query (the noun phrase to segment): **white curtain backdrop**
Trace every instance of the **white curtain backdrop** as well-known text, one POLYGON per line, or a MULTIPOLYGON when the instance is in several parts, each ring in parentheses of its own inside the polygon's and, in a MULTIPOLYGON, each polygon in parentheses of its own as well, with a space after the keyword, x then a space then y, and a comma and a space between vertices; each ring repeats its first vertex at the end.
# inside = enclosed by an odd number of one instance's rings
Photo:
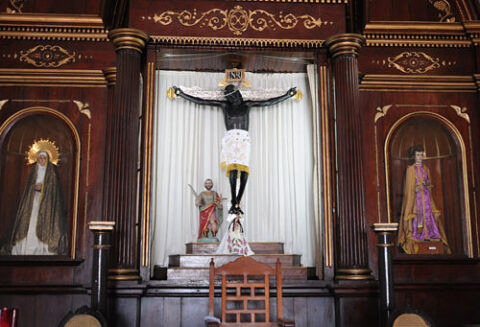
MULTIPOLYGON (((310 90, 307 74, 302 73, 286 74, 260 74, 246 73, 252 89, 281 89, 286 91, 294 85, 306 95, 300 102, 291 99, 271 107, 251 108, 249 129, 252 145, 250 164, 250 174, 241 205, 244 212, 246 237, 248 241, 271 241, 284 243, 285 253, 302 255, 302 265, 315 266, 315 246, 316 240, 312 184, 313 172, 311 104, 310 90)), ((194 197, 187 184, 192 184, 198 193, 203 190, 203 183, 206 178, 213 178, 215 190, 227 198, 224 202, 224 218, 230 206, 230 195, 228 179, 220 168, 221 140, 225 131, 224 117, 221 108, 197 105, 178 97, 171 100, 166 95, 167 89, 174 85, 188 87, 199 86, 205 89, 219 89, 218 83, 225 77, 224 73, 156 71, 156 96, 154 130, 154 149, 152 179, 152 265, 168 266, 168 255, 185 253, 185 243, 196 241, 198 229, 198 209, 194 204, 194 197)), ((223 224, 218 237, 222 237, 227 224, 223 224)))

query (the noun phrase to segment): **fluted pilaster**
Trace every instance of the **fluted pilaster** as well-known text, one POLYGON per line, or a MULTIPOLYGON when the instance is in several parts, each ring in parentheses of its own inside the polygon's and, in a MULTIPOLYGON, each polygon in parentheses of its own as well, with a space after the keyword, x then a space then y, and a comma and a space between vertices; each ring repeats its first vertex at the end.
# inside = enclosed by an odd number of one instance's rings
POLYGON ((335 84, 337 147, 337 161, 338 171, 337 182, 338 192, 337 211, 336 260, 335 279, 355 280, 372 279, 371 272, 368 266, 368 255, 366 230, 365 225, 362 150, 360 120, 358 71, 357 55, 364 41, 362 35, 352 34, 341 34, 332 37, 325 42, 332 56, 335 84))
POLYGON ((113 110, 111 114, 111 136, 110 144, 107 144, 107 152, 111 153, 105 170, 108 175, 108 188, 105 199, 105 219, 116 221, 116 230, 114 234, 114 259, 115 267, 111 269, 109 278, 119 280, 138 279, 138 251, 137 244, 138 234, 136 222, 137 218, 137 177, 139 106, 139 87, 142 52, 149 37, 142 31, 129 28, 123 28, 110 31, 109 36, 115 46, 117 55, 115 89, 113 110))

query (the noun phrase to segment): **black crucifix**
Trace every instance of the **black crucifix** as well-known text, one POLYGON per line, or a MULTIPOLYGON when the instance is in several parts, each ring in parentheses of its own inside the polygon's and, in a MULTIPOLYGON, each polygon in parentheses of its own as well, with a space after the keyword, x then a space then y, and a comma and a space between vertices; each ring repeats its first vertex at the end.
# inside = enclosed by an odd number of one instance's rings
POLYGON ((248 135, 249 119, 249 112, 252 107, 262 107, 274 105, 294 96, 297 94, 296 87, 291 88, 284 94, 280 96, 260 101, 256 101, 244 100, 239 90, 234 85, 230 84, 225 87, 224 91, 225 101, 213 100, 204 99, 186 94, 180 88, 173 86, 174 91, 176 95, 199 105, 207 105, 219 107, 223 110, 226 128, 226 133, 222 141, 222 153, 224 154, 226 173, 230 183, 231 193, 231 206, 229 213, 238 214, 236 213, 244 214, 240 207, 240 202, 245 189, 249 173, 248 160, 250 149, 250 140, 248 135), (237 178, 240 178, 240 186, 238 192, 236 190, 237 182, 237 178))

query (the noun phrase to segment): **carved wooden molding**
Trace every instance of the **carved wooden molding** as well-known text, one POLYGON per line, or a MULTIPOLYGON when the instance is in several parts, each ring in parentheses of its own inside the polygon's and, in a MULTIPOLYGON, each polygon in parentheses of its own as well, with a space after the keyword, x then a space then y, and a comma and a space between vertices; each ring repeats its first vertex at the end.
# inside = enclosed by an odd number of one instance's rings
POLYGON ((55 68, 71 62, 74 63, 76 54, 75 51, 70 52, 67 50, 57 45, 38 45, 33 48, 26 50, 20 51, 19 60, 30 64, 36 67, 53 67, 55 68))
POLYGON ((454 76, 446 75, 442 76, 428 75, 399 75, 377 74, 368 74, 362 77, 360 84, 360 91, 374 91, 379 92, 383 91, 388 92, 396 91, 405 92, 423 92, 427 91, 434 92, 476 92, 477 88, 473 76, 466 75, 460 76, 454 76))
POLYGON ((458 63, 455 61, 447 60, 443 60, 438 57, 432 57, 424 52, 403 52, 393 57, 388 57, 381 59, 372 59, 371 62, 373 64, 385 66, 389 68, 394 68, 404 73, 411 74, 423 74, 429 71, 437 69, 441 67, 449 66, 453 66, 458 63))
POLYGON ((49 40, 62 40, 77 41, 81 40, 90 41, 108 41, 107 35, 108 31, 104 28, 102 19, 95 15, 66 15, 44 14, 40 15, 36 14, 26 14, 16 15, 2 13, 0 16, 0 39, 7 39, 49 40))
POLYGON ((462 118, 468 122, 470 125, 470 118, 467 112, 468 111, 466 107, 462 107, 455 105, 450 105, 450 108, 454 109, 458 116, 462 118))
POLYGON ((26 0, 9 0, 9 3, 7 9, 6 7, 6 12, 12 14, 21 14, 25 1, 26 0))
POLYGON ((82 87, 106 87, 107 83, 104 75, 101 70, 85 70, 63 69, 0 69, 0 86, 46 86, 55 87, 59 86, 82 87))
POLYGON ((8 99, 2 99, 4 100, 0 100, 0 110, 2 110, 3 106, 10 100, 8 99))
MULTIPOLYGON (((367 42, 367 46, 406 47, 452 47, 456 48, 471 47, 473 43, 471 32, 467 29, 467 25, 460 23, 448 23, 416 22, 394 22, 377 22, 367 24, 365 28, 365 35, 367 42)), ((470 31, 474 28, 470 26, 470 31)))
POLYGON ((83 114, 87 116, 90 121, 91 119, 91 114, 90 107, 88 102, 84 102, 77 100, 72 100, 77 106, 80 113, 83 114))
POLYGON ((386 115, 387 115, 388 111, 393 105, 391 104, 381 107, 377 107, 376 109, 376 113, 374 119, 375 124, 378 120, 386 115))
POLYGON ((322 47, 324 40, 320 39, 316 40, 294 39, 279 39, 257 38, 242 38, 206 37, 192 37, 170 36, 161 36, 155 35, 150 37, 154 44, 155 43, 165 43, 173 45, 196 45, 239 46, 275 47, 279 47, 292 48, 296 47, 317 48, 322 47))
POLYGON ((111 31, 108 36, 112 41, 115 47, 116 51, 129 49, 137 51, 140 53, 142 53, 145 46, 150 37, 149 35, 140 30, 131 28, 119 28, 111 31))
POLYGON ((19 52, 7 53, 1 53, 1 58, 6 59, 18 60, 20 61, 34 66, 40 68, 56 68, 70 63, 74 63, 82 60, 84 61, 93 59, 93 56, 90 56, 79 53, 74 50, 69 50, 57 45, 51 45, 45 44, 43 45, 38 45, 32 48, 25 50, 20 50, 19 52))
POLYGON ((435 69, 440 68, 439 58, 433 58, 425 53, 423 52, 403 52, 398 55, 394 57, 388 57, 388 67, 393 67, 404 73, 414 74, 417 73, 422 74, 435 69))
POLYGON ((278 29, 285 30, 293 29, 301 24, 304 28, 309 29, 321 28, 324 25, 332 25, 334 22, 314 17, 308 14, 298 15, 291 13, 272 13, 263 9, 258 9, 254 10, 246 9, 237 4, 233 9, 225 9, 215 8, 205 11, 200 11, 196 9, 179 11, 168 10, 152 16, 142 17, 143 20, 153 20, 154 24, 169 25, 173 23, 178 23, 184 27, 193 28, 206 28, 215 31, 227 29, 236 36, 242 35, 247 29, 252 29, 259 32, 278 29))
POLYGON ((478 92, 480 92, 480 74, 474 74, 473 76, 476 84, 478 88, 478 92))
POLYGON ((428 0, 430 4, 431 4, 440 12, 438 15, 440 19, 440 22, 455 22, 455 18, 453 15, 451 6, 448 0, 428 0))

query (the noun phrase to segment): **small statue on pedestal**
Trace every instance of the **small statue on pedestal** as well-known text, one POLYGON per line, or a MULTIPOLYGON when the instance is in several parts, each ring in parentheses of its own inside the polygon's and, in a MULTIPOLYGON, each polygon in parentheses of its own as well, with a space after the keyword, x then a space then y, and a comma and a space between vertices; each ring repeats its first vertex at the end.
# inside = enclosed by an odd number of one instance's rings
POLYGON ((234 255, 248 256, 256 254, 252 250, 246 239, 244 230, 242 224, 244 218, 241 213, 237 213, 233 214, 228 214, 227 220, 228 226, 227 230, 220 243, 217 249, 216 254, 225 254, 234 255))
POLYGON ((216 237, 219 227, 222 222, 223 213, 222 198, 220 194, 213 190, 213 182, 211 178, 206 179, 204 184, 206 191, 201 192, 196 198, 195 203, 199 208, 200 212, 200 219, 198 237, 197 236, 198 242, 219 242, 218 238, 216 237))

